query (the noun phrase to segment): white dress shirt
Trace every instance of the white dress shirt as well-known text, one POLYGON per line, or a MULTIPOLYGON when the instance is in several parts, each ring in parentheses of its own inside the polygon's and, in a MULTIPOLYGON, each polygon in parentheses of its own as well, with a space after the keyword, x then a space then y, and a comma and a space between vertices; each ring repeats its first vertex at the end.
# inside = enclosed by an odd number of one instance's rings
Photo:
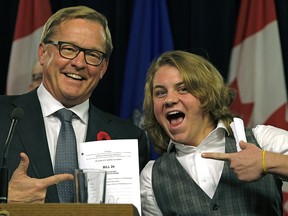
MULTIPOLYGON (((62 104, 53 97, 46 89, 42 83, 37 90, 38 97, 40 102, 43 115, 46 133, 49 149, 53 167, 55 163, 55 158, 56 148, 58 136, 60 130, 61 124, 60 120, 55 116, 53 114, 60 109, 65 108, 62 104)), ((79 148, 79 144, 85 141, 88 123, 88 119, 89 99, 80 104, 73 107, 69 108, 69 110, 73 111, 74 115, 72 120, 72 124, 75 132, 77 144, 77 148, 79 148)))
MULTIPOLYGON (((225 134, 226 128, 222 122, 219 122, 217 126, 197 147, 184 145, 183 144, 170 141, 168 148, 168 150, 175 145, 176 151, 176 158, 191 177, 211 199, 213 197, 221 177, 224 164, 224 161, 220 161, 202 158, 201 155, 204 152, 225 152, 225 134)), ((252 129, 254 135, 258 143, 262 149, 288 155, 288 131, 271 126, 259 125, 252 129)), ((142 170, 140 179, 142 206, 142 212, 144 216, 153 215, 162 216, 162 214, 156 202, 151 183, 152 171, 154 161, 149 161, 143 170, 142 170)))

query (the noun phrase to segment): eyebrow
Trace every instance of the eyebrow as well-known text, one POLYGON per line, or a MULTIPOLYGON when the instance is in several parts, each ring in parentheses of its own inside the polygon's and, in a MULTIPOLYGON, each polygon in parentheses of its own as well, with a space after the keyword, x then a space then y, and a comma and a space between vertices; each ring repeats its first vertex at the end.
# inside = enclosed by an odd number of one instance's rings
MULTIPOLYGON (((153 89, 158 88, 163 88, 164 86, 165 85, 157 84, 154 86, 153 85, 153 89)), ((180 82, 174 84, 175 86, 179 86, 185 84, 184 81, 180 81, 180 82)))
POLYGON ((153 85, 153 89, 158 88, 163 88, 165 86, 163 85, 158 84, 154 86, 153 85))

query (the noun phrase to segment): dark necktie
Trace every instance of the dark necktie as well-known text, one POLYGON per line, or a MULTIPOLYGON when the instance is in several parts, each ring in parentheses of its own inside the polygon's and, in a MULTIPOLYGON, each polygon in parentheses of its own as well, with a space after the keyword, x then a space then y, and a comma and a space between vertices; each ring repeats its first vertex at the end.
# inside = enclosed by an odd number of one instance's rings
MULTIPOLYGON (((56 152, 55 161, 55 167, 54 171, 56 175, 57 174, 69 173, 74 175, 74 171, 78 168, 77 149, 75 133, 72 124, 72 120, 73 112, 64 108, 59 110, 54 114, 61 120, 61 128, 58 137, 56 152)), ((73 181, 63 181, 57 185, 59 199, 61 203, 73 202, 73 181)))

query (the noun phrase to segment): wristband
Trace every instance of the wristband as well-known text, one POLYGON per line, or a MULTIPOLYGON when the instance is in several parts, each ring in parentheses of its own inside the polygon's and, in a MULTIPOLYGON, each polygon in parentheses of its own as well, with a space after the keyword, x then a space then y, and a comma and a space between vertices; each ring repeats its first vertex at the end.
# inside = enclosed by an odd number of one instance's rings
POLYGON ((266 151, 264 149, 262 152, 262 164, 263 174, 266 175, 267 174, 267 170, 265 160, 265 155, 266 151))

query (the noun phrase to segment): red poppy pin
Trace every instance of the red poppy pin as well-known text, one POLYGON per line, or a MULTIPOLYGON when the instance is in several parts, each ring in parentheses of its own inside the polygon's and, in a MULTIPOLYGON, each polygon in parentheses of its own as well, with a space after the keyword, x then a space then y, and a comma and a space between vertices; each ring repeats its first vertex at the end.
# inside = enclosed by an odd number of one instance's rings
POLYGON ((111 137, 108 135, 109 134, 103 131, 99 131, 101 132, 98 132, 97 137, 98 142, 100 140, 111 140, 111 137))

